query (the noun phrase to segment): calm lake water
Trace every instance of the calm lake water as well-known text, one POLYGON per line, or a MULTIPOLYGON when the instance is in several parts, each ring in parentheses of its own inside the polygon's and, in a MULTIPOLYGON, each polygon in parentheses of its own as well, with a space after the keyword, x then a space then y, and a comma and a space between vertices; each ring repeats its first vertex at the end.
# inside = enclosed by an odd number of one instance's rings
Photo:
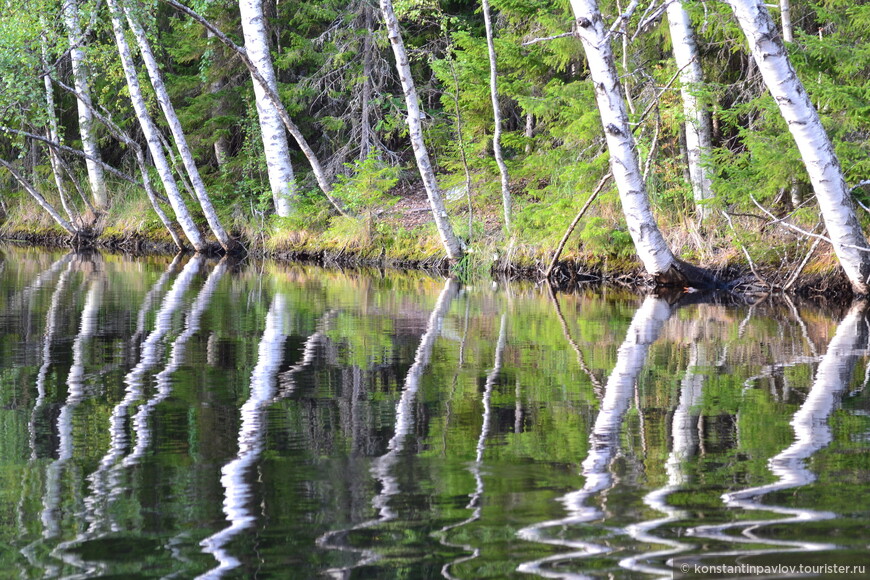
MULTIPOLYGON (((558 295, 534 284, 463 284, 418 273, 340 271, 265 262, 227 263, 209 259, 53 253, 0 247, 0 578, 251 578, 346 578, 669 577, 673 571, 710 578, 711 566, 805 566, 830 577, 835 565, 866 567, 837 578, 870 576, 870 344, 870 316, 858 305, 833 312, 780 300, 749 305, 679 304, 605 288, 558 295)), ((723 577, 758 577, 744 570, 724 569, 723 577)), ((794 571, 779 569, 763 577, 793 577, 794 571)))

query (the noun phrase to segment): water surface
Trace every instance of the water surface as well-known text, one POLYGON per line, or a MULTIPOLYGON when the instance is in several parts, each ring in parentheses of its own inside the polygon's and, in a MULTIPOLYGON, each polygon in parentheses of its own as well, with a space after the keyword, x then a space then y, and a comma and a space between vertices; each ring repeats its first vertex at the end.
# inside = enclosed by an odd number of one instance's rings
POLYGON ((861 304, 830 312, 784 300, 732 305, 638 296, 601 287, 560 295, 533 284, 487 283, 468 285, 419 273, 346 272, 264 262, 229 263, 196 257, 130 257, 55 253, 6 247, 0 256, 0 568, 7 577, 356 578, 657 577, 698 565, 866 565, 868 561, 870 454, 868 315, 861 304))

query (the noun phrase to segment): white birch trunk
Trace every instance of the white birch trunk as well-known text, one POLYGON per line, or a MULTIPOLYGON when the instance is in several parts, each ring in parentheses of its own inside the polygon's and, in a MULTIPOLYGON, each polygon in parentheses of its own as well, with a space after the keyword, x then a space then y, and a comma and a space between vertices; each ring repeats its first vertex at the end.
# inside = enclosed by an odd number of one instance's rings
POLYGON ((619 193, 629 232, 633 240, 639 257, 648 273, 655 277, 664 275, 675 266, 676 260, 658 228, 651 209, 638 159, 612 51, 596 0, 571 0, 579 34, 583 43, 610 154, 610 165, 619 193))
POLYGON ((234 42, 210 22, 188 7, 173 0, 161 0, 167 4, 189 16, 201 24, 225 45, 233 50, 240 58, 251 74, 253 79, 264 91, 266 96, 276 109, 284 125, 310 163, 314 175, 324 195, 340 215, 346 216, 351 215, 336 198, 331 195, 332 188, 321 163, 299 128, 295 125, 281 102, 277 92, 270 89, 266 81, 251 61, 245 49, 234 42))
POLYGON ((235 252, 240 245, 229 236, 223 227, 212 204, 208 193, 198 171, 195 161, 186 140, 184 132, 171 101, 163 80, 161 71, 151 48, 150 43, 143 28, 135 16, 126 5, 122 3, 122 10, 135 37, 146 69, 157 99, 174 139, 175 143, 200 205, 212 232, 223 249, 228 252, 235 252))
MULTIPOLYGON (((197 252, 205 251, 206 245, 184 202, 167 159, 164 153, 157 129, 147 109, 130 49, 126 39, 119 9, 115 0, 106 0, 110 11, 113 31, 135 114, 141 127, 154 163, 178 222, 187 238, 197 252)), ((143 180, 147 178, 143 170, 143 180)))
POLYGON ((408 58, 401 35, 398 21, 393 8, 391 0, 380 0, 381 11, 388 31, 388 35, 395 56, 397 69, 402 85, 408 112, 407 119, 411 143, 438 231, 448 256, 452 260, 458 260, 464 255, 460 243, 453 230, 433 171, 424 140, 419 101, 411 72, 408 58))
POLYGON ((712 129, 704 105, 693 92, 703 81, 703 74, 700 62, 695 35, 689 16, 680 0, 673 0, 667 7, 668 21, 676 66, 680 71, 681 94, 685 119, 685 126, 687 161, 691 185, 697 213, 701 219, 707 218, 712 211, 702 202, 713 197, 709 173, 702 163, 708 157, 712 148, 712 129))
MULTIPOLYGON (((90 90, 88 77, 89 73, 86 64, 84 51, 80 47, 82 40, 82 33, 78 18, 79 16, 77 0, 64 0, 63 9, 63 16, 71 48, 70 52, 75 89, 81 97, 77 100, 79 128, 83 151, 93 159, 101 159, 99 148, 92 129, 93 123, 93 118, 90 107, 90 90)), ((103 169, 101 165, 91 159, 86 159, 86 165, 95 207, 102 209, 108 205, 108 197, 103 169)))
MULTIPOLYGON (((253 85, 269 180, 277 216, 286 217, 291 214, 297 193, 294 174, 290 159, 289 148, 285 128, 277 110, 261 85, 254 80, 253 85)), ((251 61, 268 84, 270 89, 277 93, 277 81, 270 53, 262 0, 239 0, 242 27, 245 43, 245 48, 251 61)))
POLYGON ((509 235, 511 231, 511 208, 512 202, 509 187, 509 178, 507 168, 504 161, 501 146, 501 117, 497 86, 497 63, 493 37, 493 29, 488 0, 482 0, 482 7, 486 33, 490 72, 490 92, 493 109, 494 121, 493 146, 494 156, 500 172, 504 219, 505 229, 509 235))
MULTIPOLYGON (((54 142, 60 143, 53 89, 51 78, 47 73, 47 65, 48 57, 47 42, 44 32, 41 36, 41 53, 44 72, 43 80, 46 93, 46 104, 49 127, 49 139, 54 142)), ((63 169, 56 151, 50 146, 48 150, 53 175, 62 206, 70 222, 76 222, 75 211, 68 201, 68 196, 63 179, 63 169)), ((45 20, 41 19, 42 27, 46 28, 45 20)))
POLYGON ((760 0, 728 0, 749 43, 752 54, 766 84, 781 112, 797 145, 815 192, 824 221, 835 252, 856 294, 863 295, 870 293, 870 255, 867 241, 860 226, 836 155, 815 108, 790 62, 775 25, 765 5, 760 0))
POLYGON ((780 4, 782 28, 782 34, 784 42, 793 42, 793 29, 791 15, 790 0, 780 0, 780 4))

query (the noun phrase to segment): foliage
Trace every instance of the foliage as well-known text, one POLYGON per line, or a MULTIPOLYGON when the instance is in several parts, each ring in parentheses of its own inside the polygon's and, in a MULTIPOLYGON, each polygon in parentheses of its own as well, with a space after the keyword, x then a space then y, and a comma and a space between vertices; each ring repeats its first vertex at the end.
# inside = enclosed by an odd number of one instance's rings
POLYGON ((333 192, 336 197, 344 202, 348 209, 359 213, 364 212, 370 214, 377 208, 391 205, 398 201, 396 197, 389 195, 389 191, 397 184, 399 177, 399 168, 386 163, 378 156, 370 153, 365 159, 346 165, 348 169, 348 174, 339 176, 333 192))

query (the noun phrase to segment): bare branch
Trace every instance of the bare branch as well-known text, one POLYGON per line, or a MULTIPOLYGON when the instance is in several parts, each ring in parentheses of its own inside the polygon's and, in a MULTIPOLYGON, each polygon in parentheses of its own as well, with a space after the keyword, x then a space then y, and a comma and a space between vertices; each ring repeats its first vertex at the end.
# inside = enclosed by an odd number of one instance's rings
POLYGON ((542 42, 544 42, 567 37, 573 37, 577 34, 573 31, 569 31, 571 32, 567 32, 546 37, 535 38, 522 43, 521 46, 527 46, 542 42))
POLYGON ((0 131, 3 131, 28 137, 45 143, 54 149, 72 154, 92 161, 100 165, 107 171, 120 178, 134 185, 141 185, 136 180, 127 174, 120 171, 100 160, 89 155, 84 152, 61 144, 36 134, 4 126, 0 126, 0 131))
MULTIPOLYGON (((829 237, 809 232, 792 224, 787 222, 780 218, 778 218, 771 213, 765 208, 750 194, 751 199, 755 205, 771 218, 770 224, 779 224, 787 228, 807 236, 825 241, 833 246, 833 242, 829 237)), ((870 253, 870 247, 864 247, 848 244, 840 244, 844 247, 870 253)))

